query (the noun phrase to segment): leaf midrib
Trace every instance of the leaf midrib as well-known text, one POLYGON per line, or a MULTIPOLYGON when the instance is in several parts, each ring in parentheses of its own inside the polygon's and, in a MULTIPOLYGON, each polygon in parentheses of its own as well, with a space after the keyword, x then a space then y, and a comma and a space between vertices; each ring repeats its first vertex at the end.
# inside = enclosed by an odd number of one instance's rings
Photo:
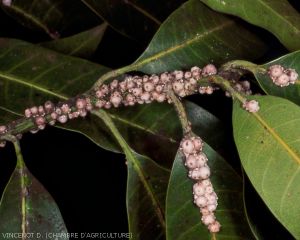
POLYGON ((48 27, 40 21, 39 20, 38 18, 34 17, 34 16, 29 14, 22 9, 14 5, 11 5, 9 8, 18 13, 22 15, 26 18, 30 20, 32 22, 37 26, 42 29, 51 37, 53 37, 53 36, 50 31, 48 27))
POLYGON ((64 100, 67 100, 68 98, 67 96, 60 94, 56 93, 45 88, 36 84, 34 84, 27 82, 23 81, 23 80, 16 77, 12 75, 6 73, 0 72, 0 78, 3 78, 8 80, 9 81, 15 82, 26 86, 28 87, 37 89, 37 90, 53 96, 60 98, 64 100))
POLYGON ((128 0, 126 1, 127 2, 123 1, 127 4, 131 6, 137 11, 141 13, 145 16, 149 18, 150 20, 154 22, 159 26, 161 25, 161 23, 158 19, 148 12, 142 8, 140 7, 136 4, 131 2, 131 1, 128 0))
POLYGON ((109 128, 112 133, 115 137, 123 150, 125 154, 127 159, 132 163, 133 167, 137 173, 144 187, 150 198, 154 208, 157 216, 165 233, 166 226, 163 212, 158 200, 155 195, 154 191, 148 182, 146 177, 139 162, 135 157, 133 152, 123 137, 120 133, 118 129, 114 124, 110 117, 109 116, 106 112, 102 110, 103 111, 92 111, 95 115, 102 119, 109 128))
POLYGON ((275 10, 266 3, 264 1, 260 0, 257 1, 259 2, 272 12, 274 13, 272 14, 275 14, 278 18, 283 20, 283 22, 285 22, 289 25, 294 29, 295 29, 298 34, 299 30, 298 28, 297 28, 289 21, 281 15, 277 13, 277 11, 275 10))
MULTIPOLYGON (((279 212, 272 208, 270 208, 271 212, 276 216, 276 218, 280 220, 283 225, 287 228, 289 228, 289 226, 286 222, 286 221, 282 219, 282 212, 283 204, 282 204, 284 200, 287 195, 287 191, 291 182, 299 172, 298 172, 300 168, 300 158, 292 149, 289 145, 284 142, 284 141, 275 130, 271 128, 261 115, 257 111, 256 113, 249 114, 247 118, 254 116, 262 126, 265 129, 271 134, 274 138, 288 153, 291 157, 296 163, 297 164, 297 168, 295 172, 291 178, 290 177, 289 182, 281 196, 279 208, 279 212)), ((262 192, 263 194, 261 196, 265 195, 264 194, 264 190, 262 188, 262 192)), ((244 111, 246 110, 241 110, 244 111)), ((241 130, 242 126, 240 129, 241 130)))
MULTIPOLYGON (((232 25, 235 23, 233 20, 228 20, 223 23, 211 29, 200 34, 195 34, 197 35, 192 38, 187 40, 161 51, 143 59, 143 55, 136 60, 136 62, 131 65, 131 68, 135 69, 153 61, 158 60, 163 57, 174 52, 194 43, 200 40, 213 33, 223 29, 232 25)), ((146 52, 150 49, 149 48, 144 51, 146 52)))
POLYGON ((17 173, 20 179, 20 185, 21 205, 21 226, 22 236, 22 240, 25 240, 25 235, 27 232, 27 228, 26 224, 27 218, 27 214, 26 210, 27 204, 25 193, 26 189, 25 182, 26 172, 25 174, 26 169, 25 165, 21 151, 19 144, 19 142, 14 142, 15 154, 16 152, 17 160, 17 165, 15 170, 17 173))
MULTIPOLYGON (((299 29, 292 24, 292 23, 282 16, 283 15, 278 14, 278 12, 266 3, 265 2, 261 0, 257 0, 257 2, 264 6, 271 11, 274 15, 278 17, 278 18, 283 20, 283 22, 285 22, 298 32, 299 32, 299 29)), ((204 0, 200 0, 202 1, 204 0)))
POLYGON ((123 139, 126 145, 127 149, 125 152, 126 152, 126 157, 132 162, 133 166, 133 167, 137 172, 146 190, 146 191, 150 197, 157 216, 164 230, 166 229, 165 221, 163 212, 162 208, 159 203, 159 201, 156 196, 150 184, 148 184, 148 182, 143 170, 142 171, 142 167, 139 162, 135 157, 133 153, 130 149, 125 140, 123 139))
MULTIPOLYGON (((105 22, 99 26, 96 27, 92 30, 96 29, 97 34, 92 33, 90 39, 88 39, 81 44, 79 45, 70 52, 69 55, 74 55, 87 45, 91 42, 98 38, 100 34, 102 35, 101 38, 103 37, 104 33, 104 32, 107 28, 108 24, 105 22)), ((88 29, 86 32, 89 31, 88 29)), ((70 40, 70 37, 69 38, 70 40)))
POLYGON ((293 151, 289 145, 285 143, 285 142, 277 133, 274 129, 272 129, 259 113, 258 111, 257 113, 253 113, 253 115, 263 127, 265 127, 266 131, 267 129, 268 131, 281 146, 286 150, 296 163, 300 165, 300 157, 293 151))
MULTIPOLYGON (((0 72, 0 79, 1 77, 10 81, 16 82, 16 83, 24 85, 28 87, 33 88, 44 93, 57 97, 63 100, 67 100, 69 97, 65 95, 59 94, 44 88, 44 87, 38 85, 23 81, 23 80, 11 75, 0 72)), ((157 133, 148 128, 146 128, 138 124, 129 121, 113 114, 109 113, 108 113, 112 118, 121 122, 127 125, 146 132, 155 136, 157 136, 168 139, 171 143, 176 143, 179 141, 177 141, 171 137, 164 136, 157 133)), ((4 109, 15 114, 19 114, 15 112, 8 109, 4 109)))
POLYGON ((136 40, 135 39, 127 34, 123 31, 118 30, 118 29, 111 24, 110 23, 109 21, 106 21, 106 19, 94 9, 94 7, 89 4, 86 0, 81 0, 85 6, 89 9, 98 17, 103 21, 108 24, 111 28, 117 32, 119 32, 126 37, 132 40, 136 40))

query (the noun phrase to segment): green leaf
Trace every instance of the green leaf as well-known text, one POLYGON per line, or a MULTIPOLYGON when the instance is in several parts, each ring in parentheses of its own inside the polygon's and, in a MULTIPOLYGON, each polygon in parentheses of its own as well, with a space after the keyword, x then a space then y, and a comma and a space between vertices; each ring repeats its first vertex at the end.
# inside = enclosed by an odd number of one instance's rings
MULTIPOLYGON (((109 114, 102 111, 92 111, 95 115, 100 117, 108 127, 117 140, 126 156, 128 169, 127 196, 127 207, 129 223, 129 231, 132 233, 133 239, 141 239, 145 240, 150 239, 165 239, 165 200, 170 171, 158 165, 150 159, 134 152, 128 145, 124 139, 124 135, 120 133, 118 128, 109 114)), ((204 111, 193 111, 190 120, 195 123, 195 130, 198 132, 206 132, 196 123, 203 122, 204 124, 209 124, 207 117, 204 111)), ((220 143, 220 140, 216 140, 221 136, 219 134, 215 134, 215 141, 220 143)), ((188 110, 194 104, 186 104, 188 110)), ((214 125, 214 117, 212 117, 211 125, 214 125)), ((162 146, 165 151, 169 151, 166 146, 162 146)), ((207 127, 203 128, 207 130, 207 127)))
POLYGON ((300 44, 299 40, 300 36, 300 16, 298 12, 291 6, 287 0, 279 0, 275 1, 265 0, 238 0, 240 1, 232 0, 200 0, 213 9, 217 11, 234 15, 240 17, 248 22, 261 27, 269 31, 275 35, 281 42, 286 48, 292 51, 300 49, 300 44))
POLYGON ((267 207, 250 182, 243 170, 244 199, 244 203, 246 215, 248 223, 251 228, 253 234, 257 240, 270 239, 294 239, 292 236, 273 215, 267 207), (268 223, 266 226, 266 222, 268 223))
MULTIPOLYGON (((3 39, 0 39, 0 60, 1 64, 0 69, 0 105, 3 110, 9 110, 9 117, 13 112, 17 116, 23 115, 24 109, 31 106, 44 103, 47 99, 56 102, 64 100, 82 93, 90 88, 97 77, 108 71, 108 68, 102 66, 82 59, 66 56, 22 41, 11 39, 3 39)), ((109 135, 106 129, 104 129, 99 121, 89 117, 84 121, 77 119, 65 127, 75 131, 81 132, 95 141, 100 145, 107 149, 116 151, 118 147, 109 135)))
POLYGON ((138 60, 134 63, 135 69, 148 73, 155 73, 178 69, 186 69, 196 65, 201 66, 206 64, 212 62, 218 65, 230 60, 238 58, 245 59, 253 59, 257 58, 263 54, 265 46, 256 36, 247 30, 233 19, 212 11, 198 0, 190 0, 175 11, 161 26, 150 43, 148 47, 138 60))
POLYGON ((88 30, 69 37, 64 38, 62 39, 54 40, 47 42, 41 43, 40 46, 51 49, 64 54, 74 56, 85 58, 91 57, 96 50, 107 28, 107 24, 103 22, 103 24, 88 30))
POLYGON ((167 229, 167 239, 172 240, 186 240, 205 239, 209 240, 213 239, 217 240, 228 239, 254 239, 246 220, 243 203, 242 180, 224 159, 215 152, 209 145, 205 144, 204 151, 209 159, 208 163, 212 171, 211 178, 214 188, 218 196, 218 207, 216 211, 216 216, 222 227, 220 232, 214 235, 210 234, 206 227, 202 223, 199 209, 193 203, 193 197, 192 190, 193 182, 187 177, 187 170, 184 165, 181 152, 177 153, 172 170, 168 188, 166 209, 167 229))
MULTIPOLYGON (((298 79, 294 85, 290 85, 286 87, 282 87, 275 85, 272 81, 272 80, 267 73, 264 74, 257 70, 258 71, 254 71, 254 74, 257 80, 262 88, 266 93, 270 95, 282 97, 294 102, 295 103, 299 105, 300 105, 300 80, 298 79)), ((264 65, 262 66, 267 69, 272 65, 277 64, 281 65, 285 68, 291 68, 295 69, 300 75, 300 51, 295 51, 297 52, 290 53, 264 65)))
POLYGON ((56 39, 61 35, 70 34, 70 32, 78 31, 82 31, 98 23, 98 20, 84 4, 79 1, 63 0, 52 0, 54 1, 42 0, 35 1, 27 0, 10 0, 12 1, 1 1, 0 6, 4 11, 23 25, 33 29, 42 31, 48 34, 51 38, 56 39), (85 21, 82 21, 83 17, 85 21), (3 3, 7 2, 7 4, 3 3))
POLYGON ((41 184, 34 178, 25 165, 23 159, 19 145, 15 142, 15 146, 17 157, 17 165, 5 189, 0 204, 0 230, 2 238, 3 239, 12 237, 5 237, 6 234, 17 233, 23 234, 23 235, 33 239, 46 238, 46 233, 57 233, 61 235, 56 238, 59 239, 68 239, 65 225, 60 212, 56 204, 51 196, 41 184))
POLYGON ((146 42, 150 39, 159 27, 164 19, 185 0, 175 0, 163 2, 159 0, 146 1, 142 0, 134 0, 118 1, 104 0, 100 1, 94 0, 82 0, 86 5, 102 19, 108 22, 110 26, 122 34, 129 37, 139 41, 146 42))
POLYGON ((266 96, 257 96, 252 98, 259 102, 260 110, 256 113, 251 114, 241 108, 239 104, 235 102, 233 114, 233 121, 234 139, 244 168, 252 184, 263 200, 274 215, 296 239, 300 237, 300 217, 299 213, 300 205, 300 193, 299 189, 300 173, 300 157, 299 140, 300 132, 299 128, 300 120, 300 108, 290 101, 276 97, 266 96))
POLYGON ((168 181, 170 173, 169 171, 159 166, 150 159, 135 153, 131 151, 133 155, 127 156, 128 175, 127 186, 127 209, 129 224, 129 231, 132 233, 133 239, 141 239, 145 240, 160 239, 165 239, 165 200, 168 181))
MULTIPOLYGON (((126 140, 137 152, 142 153, 151 158, 161 165, 170 168, 174 159, 173 157, 176 153, 182 134, 181 126, 176 112, 174 108, 168 104, 156 103, 151 103, 153 104, 142 106, 138 106, 131 108, 119 108, 109 112, 110 116, 126 140)), ((223 148, 224 133, 224 129, 223 125, 215 116, 193 103, 185 101, 185 105, 189 119, 194 127, 198 129, 204 139, 217 149, 223 148)))
MULTIPOLYGON (((100 76, 109 69, 85 60, 63 55, 22 41, 9 39, 0 39, 0 106, 7 114, 1 116, 0 120, 3 125, 12 120, 12 113, 16 114, 15 119, 22 115, 25 108, 35 105, 42 104, 47 100, 51 100, 55 102, 62 101, 69 97, 82 93, 90 88, 99 76, 100 76)), ((156 103, 154 104, 124 108, 112 109, 109 113, 112 118, 124 137, 136 151, 146 155, 166 166, 170 166, 179 143, 181 132, 181 127, 174 109, 168 104, 160 104, 156 103), (143 144, 146 139, 148 144, 143 144)), ((111 151, 121 151, 118 145, 104 126, 103 122, 96 117, 89 115, 85 120, 77 119, 62 127, 83 133, 99 145, 111 151)), ((218 119, 211 114, 192 103, 186 104, 191 121, 197 127, 202 129, 201 133, 204 139, 217 148, 223 144, 216 139, 224 133, 222 125, 218 119), (201 115, 201 121, 198 120, 201 115)))
POLYGON ((132 239, 164 239, 165 231, 165 226, 164 211, 166 188, 169 175, 169 171, 160 167, 149 159, 141 155, 135 153, 126 142, 112 120, 106 112, 102 110, 93 110, 94 114, 103 120, 108 129, 109 129, 120 145, 127 159, 128 170, 127 193, 127 208, 128 214, 129 230, 132 234, 132 239))

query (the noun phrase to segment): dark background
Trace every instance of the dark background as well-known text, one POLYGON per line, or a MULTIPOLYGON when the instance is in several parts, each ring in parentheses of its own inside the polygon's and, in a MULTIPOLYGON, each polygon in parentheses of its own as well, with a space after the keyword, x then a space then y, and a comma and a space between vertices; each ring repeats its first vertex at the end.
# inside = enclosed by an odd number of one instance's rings
MULTIPOLYGON (((124 156, 120 154, 116 154, 103 150, 82 135, 52 127, 48 127, 44 130, 34 135, 29 133, 24 134, 21 144, 23 155, 27 166, 34 176, 41 182, 54 198, 60 209, 69 232, 128 232, 126 209, 126 185, 127 171, 124 156)), ((145 46, 128 39, 109 28, 105 36, 93 58, 93 60, 109 67, 115 68, 132 63, 143 51, 145 46), (118 57, 114 56, 116 52, 118 57)), ((227 124, 227 140, 224 149, 224 154, 234 159, 235 167, 239 172, 238 158, 233 142, 231 124, 231 100, 224 97, 224 93, 217 93, 213 96, 193 96, 188 98, 213 113, 227 124)), ((247 198, 250 204, 249 214, 256 221, 258 228, 264 228, 264 239, 293 239, 273 217, 250 184, 247 184, 247 198)), ((0 36, 18 38, 35 43, 50 40, 45 34, 27 29, 0 10, 0 36)), ((0 192, 2 192, 15 166, 16 159, 12 145, 8 144, 6 148, 0 150, 0 192)), ((252 27, 271 48, 264 57, 257 62, 263 62, 288 52, 272 35, 261 29, 252 27)), ((299 10, 300 6, 299 0, 294 0, 290 2, 299 10)))

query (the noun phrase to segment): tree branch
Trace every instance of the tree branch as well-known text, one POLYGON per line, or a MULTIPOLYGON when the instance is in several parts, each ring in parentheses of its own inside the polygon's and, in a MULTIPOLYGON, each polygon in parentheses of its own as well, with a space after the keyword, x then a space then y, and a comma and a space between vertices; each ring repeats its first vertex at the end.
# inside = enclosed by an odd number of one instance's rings
MULTIPOLYGON (((201 69, 195 76, 197 80, 192 77, 192 71, 176 71, 159 75, 155 75, 147 76, 147 82, 141 82, 141 76, 128 76, 122 81, 116 81, 109 84, 102 83, 109 79, 133 70, 139 66, 139 63, 109 72, 101 77, 96 83, 93 88, 79 96, 57 103, 49 112, 46 108, 47 105, 33 108, 42 108, 40 112, 31 113, 32 108, 27 110, 29 116, 23 117, 15 121, 11 122, 5 126, 0 126, 0 144, 6 141, 14 141, 15 137, 20 138, 22 134, 30 131, 35 132, 44 129, 45 125, 49 124, 53 125, 57 122, 64 123, 68 120, 81 116, 83 117, 93 109, 108 109, 112 107, 118 107, 122 105, 129 106, 136 104, 149 103, 153 101, 162 102, 172 98, 178 109, 180 108, 180 104, 178 104, 178 100, 175 95, 179 95, 182 97, 182 91, 184 92, 184 96, 195 94, 201 86, 212 86, 212 83, 200 75, 201 69), (149 93, 151 97, 147 100, 142 100, 140 96, 135 96, 135 89, 141 89, 145 93, 149 93), (133 82, 134 88, 123 90, 120 84, 125 83, 128 85, 129 81, 133 82), (183 89, 180 92, 173 89, 174 83, 182 85, 183 89), (191 86, 191 78, 193 81, 192 89, 185 89, 187 85, 191 86), (147 84, 153 89, 150 91, 145 88, 147 84), (78 104, 84 104, 84 108, 78 108, 78 104), (132 102, 128 101, 129 96, 135 101, 132 102), (5 127, 5 131, 1 131, 1 127, 5 127), (171 95, 166 94, 168 91, 172 93, 171 95), (160 89, 155 88, 160 85, 160 89), (189 77, 185 74, 188 73, 189 77)), ((183 112, 180 110, 179 114, 184 123, 183 112)), ((188 128, 188 121, 184 124, 185 132, 188 128)))

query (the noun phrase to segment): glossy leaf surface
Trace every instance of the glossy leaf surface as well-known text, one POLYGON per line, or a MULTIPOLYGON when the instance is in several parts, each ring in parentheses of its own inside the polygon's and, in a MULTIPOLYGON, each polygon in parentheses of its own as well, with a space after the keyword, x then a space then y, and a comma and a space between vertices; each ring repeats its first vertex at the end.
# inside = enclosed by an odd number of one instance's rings
POLYGON ((103 23, 103 24, 88 30, 69 37, 42 43, 40 45, 46 48, 51 49, 64 54, 74 56, 85 58, 91 57, 96 50, 98 46, 101 41, 107 27, 107 23, 103 23))
MULTIPOLYGON (((263 74, 258 71, 255 71, 254 74, 260 85, 265 92, 270 95, 281 97, 285 98, 299 105, 300 105, 300 79, 299 77, 295 84, 287 86, 288 87, 281 87, 274 84, 268 74, 263 74)), ((262 66, 266 68, 267 69, 272 65, 278 64, 283 66, 283 67, 287 69, 290 68, 295 69, 298 73, 300 76, 300 51, 296 51, 296 52, 291 53, 281 57, 262 66)))
POLYGON ((231 239, 254 239, 246 220, 243 203, 242 180, 224 159, 217 154, 213 149, 206 144, 204 150, 209 160, 208 164, 212 171, 211 176, 211 180, 218 197, 218 207, 216 213, 216 217, 222 226, 222 230, 216 234, 209 233, 206 226, 202 224, 200 212, 193 202, 193 182, 188 178, 187 173, 188 172, 183 163, 182 153, 178 152, 174 161, 168 188, 167 199, 167 239, 172 240, 186 240, 205 239, 209 240, 214 239, 226 240, 231 239))
POLYGON ((300 193, 299 189, 300 171, 299 126, 300 122, 300 107, 291 102, 282 98, 267 96, 257 96, 253 98, 259 102, 260 109, 257 113, 251 114, 241 108, 239 103, 234 104, 233 119, 233 125, 235 142, 244 168, 252 184, 261 197, 274 215, 296 239, 300 237, 300 217, 299 213, 300 205, 300 193))
MULTIPOLYGON (((12 113, 23 114, 24 109, 30 106, 42 104, 47 100, 51 100, 54 102, 62 101, 69 97, 79 94, 87 90, 91 87, 98 77, 109 69, 100 65, 80 59, 67 56, 17 40, 7 39, 0 40, 0 61, 2 64, 0 68, 0 105, 5 110, 9 110, 7 119, 5 122, 5 116, 1 116, 1 123, 6 123, 11 120, 12 113)), ((145 154, 158 161, 162 161, 164 165, 171 166, 165 162, 172 162, 172 154, 175 154, 181 134, 181 128, 174 109, 169 104, 159 104, 154 104, 111 110, 109 114, 120 130, 125 139, 139 152, 145 154), (148 144, 143 144, 146 139, 148 144)), ((67 125, 63 126, 69 129, 81 132, 103 147, 113 151, 120 151, 119 147, 111 136, 100 120, 90 115, 84 121, 79 119, 72 121, 67 125)), ((211 114, 192 103, 187 103, 187 108, 191 117, 191 121, 198 127, 202 129, 203 138, 216 147, 221 145, 216 140, 218 136, 222 135, 223 131, 222 127, 218 119, 211 114), (196 121, 196 116, 202 115, 202 121, 196 121), (217 131, 216 135, 211 133, 217 131)))
POLYGON ((293 237, 277 219, 273 215, 251 184, 245 173, 243 174, 244 192, 244 203, 245 209, 247 216, 248 223, 252 230, 253 234, 257 240, 266 239, 293 239, 293 237), (260 214, 260 218, 257 217, 257 212, 261 213, 260 214), (265 222, 268 222, 268 225, 266 226, 265 222))
POLYGON ((245 20, 253 24, 261 27, 269 31, 275 35, 281 42, 285 47, 291 51, 300 50, 300 44, 299 40, 300 36, 300 14, 291 6, 287 0, 238 0, 240 1, 232 0, 200 0, 213 9, 217 11, 234 15, 240 17, 245 20))
POLYGON ((124 0, 118 1, 104 0, 100 1, 94 0, 82 0, 86 5, 102 19, 106 21, 116 30, 124 35, 141 42, 148 42, 149 40, 160 26, 163 20, 184 1, 184 0, 161 1, 159 0, 146 1, 142 0, 124 0))
POLYGON ((14 0, 10 1, 1 1, 0 5, 3 10, 23 25, 36 30, 42 31, 49 35, 51 38, 56 39, 63 35, 73 33, 74 35, 74 28, 77 31, 83 31, 99 23, 99 19, 82 3, 80 1, 62 0, 52 0, 54 1, 42 0, 35 1, 27 0, 14 0), (84 16, 84 21, 81 20, 84 16))
POLYGON ((133 235, 133 239, 149 240, 156 239, 165 239, 165 200, 168 181, 170 173, 169 170, 162 168, 150 159, 133 152, 133 156, 132 158, 127 157, 128 174, 127 187, 127 208, 129 223, 129 228, 133 235))
POLYGON ((52 233, 56 233, 58 234, 56 239, 61 240, 65 240, 69 239, 67 235, 67 230, 58 207, 52 197, 47 191, 29 171, 24 163, 18 143, 15 143, 17 158, 17 165, 4 191, 0 204, 0 230, 2 239, 11 238, 10 236, 5 237, 7 234, 18 233, 27 238, 37 239, 41 238, 45 239, 47 234, 52 233))
POLYGON ((236 21, 222 14, 214 12, 198 0, 190 0, 177 9, 161 26, 153 38, 148 47, 135 64, 137 69, 147 73, 156 73, 170 70, 181 69, 186 69, 195 65, 202 66, 211 62, 218 65, 226 62, 230 60, 239 58, 244 59, 254 59, 260 56, 264 52, 265 46, 256 36, 237 23, 236 21))
POLYGON ((128 168, 127 193, 127 208, 128 214, 129 230, 132 234, 132 239, 164 239, 165 233, 165 219, 164 215, 165 211, 164 207, 165 201, 166 188, 169 176, 169 171, 159 166, 150 159, 136 153, 131 149, 124 139, 113 121, 107 113, 102 110, 92 112, 98 117, 103 120, 103 121, 117 141, 121 147, 126 157, 128 168))

